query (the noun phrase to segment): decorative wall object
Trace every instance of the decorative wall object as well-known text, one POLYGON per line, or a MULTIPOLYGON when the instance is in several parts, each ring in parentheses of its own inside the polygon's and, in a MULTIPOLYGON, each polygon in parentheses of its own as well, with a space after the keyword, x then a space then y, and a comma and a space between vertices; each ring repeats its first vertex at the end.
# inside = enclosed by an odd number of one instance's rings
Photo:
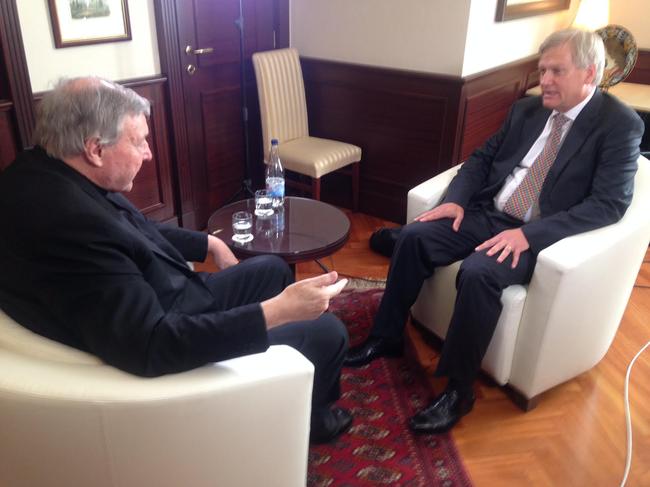
POLYGON ((127 0, 48 0, 52 23, 55 45, 58 48, 78 46, 101 43, 132 40, 129 20, 127 0))
POLYGON ((556 11, 568 9, 572 0, 498 0, 496 15, 496 21, 506 21, 531 16, 543 14, 556 11))
POLYGON ((636 42, 633 36, 628 30, 621 26, 617 25, 609 25, 595 31, 603 40, 605 48, 606 60, 603 76, 600 87, 606 90, 611 87, 624 80, 630 73, 634 67, 638 56, 638 51, 636 42))

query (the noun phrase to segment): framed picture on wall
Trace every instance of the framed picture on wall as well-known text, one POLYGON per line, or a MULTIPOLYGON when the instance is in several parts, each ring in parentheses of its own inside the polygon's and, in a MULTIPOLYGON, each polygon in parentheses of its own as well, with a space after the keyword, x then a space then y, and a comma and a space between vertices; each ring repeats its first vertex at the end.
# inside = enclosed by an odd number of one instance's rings
POLYGON ((506 21, 536 15, 545 14, 550 12, 568 9, 572 0, 498 0, 497 4, 496 21, 506 21))
POLYGON ((127 0, 48 0, 56 49, 62 48, 109 42, 126 41, 131 40, 131 34, 127 0))

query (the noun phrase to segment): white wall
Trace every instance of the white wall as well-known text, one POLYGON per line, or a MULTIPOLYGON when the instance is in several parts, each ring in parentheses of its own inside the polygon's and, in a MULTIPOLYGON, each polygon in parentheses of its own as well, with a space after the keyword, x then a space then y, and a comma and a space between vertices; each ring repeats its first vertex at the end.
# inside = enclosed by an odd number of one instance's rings
MULTIPOLYGON (((449 75, 467 76, 536 54, 542 40, 553 31, 568 26, 574 17, 578 2, 574 0, 569 10, 502 22, 495 22, 497 0, 359 0, 291 0, 291 45, 308 57, 449 75)), ((650 0, 635 0, 642 3, 650 0)))
MULTIPOLYGON (((469 16, 462 71, 462 76, 467 76, 536 54, 540 44, 552 32, 569 26, 573 20, 578 4, 577 0, 573 0, 570 9, 551 13, 502 22, 495 22, 497 0, 472 0, 469 16)), ((647 2, 650 0, 635 0, 639 2, 647 2)), ((630 0, 619 0, 626 2, 630 0)))
MULTIPOLYGON (((564 11, 503 22, 493 22, 497 0, 472 0, 470 9, 462 72, 463 77, 535 54, 540 44, 546 36, 556 30, 569 26, 573 20, 579 4, 579 0, 572 0, 570 9, 564 11)), ((609 23, 623 25, 635 36, 638 47, 642 49, 650 49, 650 28, 647 23, 650 18, 650 0, 610 0, 609 23)))
POLYGON ((131 24, 132 40, 128 41, 58 49, 54 48, 54 41, 47 0, 19 0, 17 4, 26 56, 33 92, 45 91, 52 88, 54 81, 63 76, 97 75, 112 80, 118 80, 149 76, 160 73, 160 68, 156 36, 153 0, 132 0, 128 2, 131 24))
POLYGON ((650 49, 650 28, 649 24, 650 18, 650 0, 610 0, 610 23, 621 25, 630 31, 636 40, 638 48, 643 49, 650 49))
MULTIPOLYGON (((291 44, 305 56, 353 63, 460 76, 468 76, 536 53, 539 44, 551 31, 570 25, 579 2, 572 0, 571 10, 503 22, 495 22, 496 0, 291 0, 290 14, 291 44)), ((132 41, 55 49, 47 0, 19 0, 17 4, 33 92, 48 90, 59 77, 93 74, 116 80, 156 75, 160 72, 154 17, 153 0, 129 0, 132 41)), ((610 0, 610 22, 626 26, 636 38, 639 48, 650 49, 650 29, 647 25, 650 14, 650 0, 610 0)))
POLYGON ((469 9, 471 0, 291 0, 290 16, 291 43, 303 56, 361 64, 453 75, 461 75, 469 9))

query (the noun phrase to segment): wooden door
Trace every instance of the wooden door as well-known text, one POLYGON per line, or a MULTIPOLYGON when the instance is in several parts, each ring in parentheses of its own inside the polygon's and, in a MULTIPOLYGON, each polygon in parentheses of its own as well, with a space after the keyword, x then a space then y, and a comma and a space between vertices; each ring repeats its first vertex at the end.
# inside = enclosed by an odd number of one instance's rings
MULTIPOLYGON (((242 92, 239 19, 240 15, 240 0, 185 0, 177 3, 177 15, 181 62, 183 71, 181 75, 186 117, 191 174, 198 227, 204 226, 210 214, 229 200, 241 187, 244 177, 244 135, 242 111, 242 92)), ((253 52, 270 49, 274 47, 274 0, 241 0, 243 12, 245 82, 249 112, 257 102, 253 72, 250 66, 250 58, 253 52)))

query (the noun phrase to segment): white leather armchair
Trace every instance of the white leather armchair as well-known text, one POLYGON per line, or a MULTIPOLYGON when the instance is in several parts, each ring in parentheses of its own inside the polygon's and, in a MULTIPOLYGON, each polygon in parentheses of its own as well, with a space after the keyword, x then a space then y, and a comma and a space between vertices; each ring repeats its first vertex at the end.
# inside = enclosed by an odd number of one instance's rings
MULTIPOLYGON (((540 252, 531 282, 527 286, 516 285, 505 288, 502 297, 503 309, 492 340, 481 367, 501 385, 507 384, 515 402, 526 411, 536 406, 541 393, 590 369, 603 358, 614 338, 650 240, 650 161, 640 156, 633 200, 623 219, 615 224, 564 239, 540 252)), ((414 319, 442 339, 446 335, 456 296, 455 278, 460 262, 440 269, 425 283, 411 311, 414 319)), ((407 221, 435 205, 441 200, 448 185, 460 166, 456 166, 412 189, 408 194, 407 221)))
POLYGON ((48 486, 139 487, 147 486, 292 487, 305 486, 306 478, 313 365, 297 351, 287 346, 273 346, 267 352, 212 364, 188 372, 156 378, 142 378, 128 374, 103 363, 93 356, 37 335, 19 325, 0 310, 0 485, 16 487, 48 486))

